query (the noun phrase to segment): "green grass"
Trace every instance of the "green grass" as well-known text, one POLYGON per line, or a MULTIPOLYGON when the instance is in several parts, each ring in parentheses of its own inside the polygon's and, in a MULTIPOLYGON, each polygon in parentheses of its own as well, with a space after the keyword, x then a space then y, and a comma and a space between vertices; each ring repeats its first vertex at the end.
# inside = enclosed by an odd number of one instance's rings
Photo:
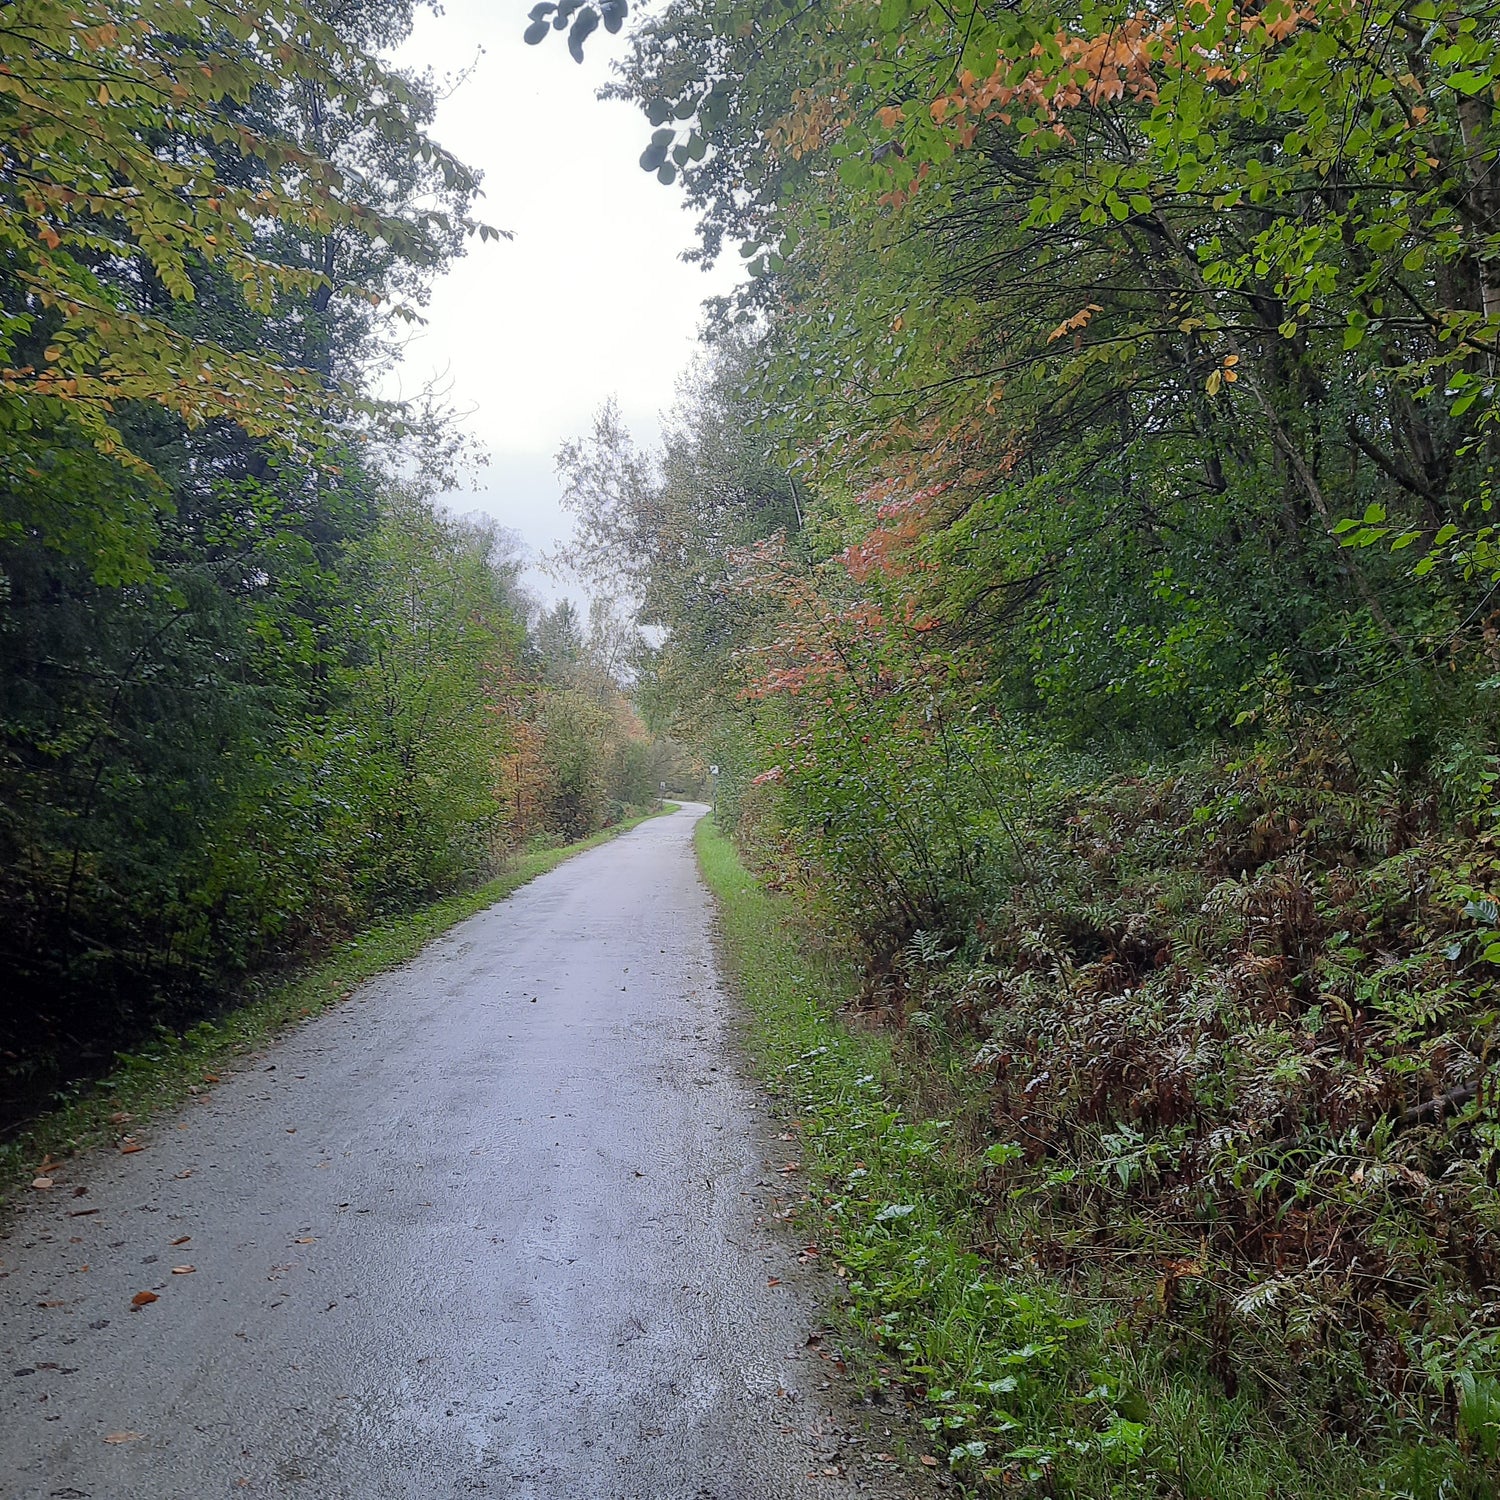
POLYGON ((28 1185, 45 1159, 58 1160, 113 1141, 143 1126, 153 1115, 175 1108, 281 1033, 345 999, 363 980, 412 959, 421 949, 452 926, 498 902, 572 856, 598 846, 654 817, 678 810, 678 803, 664 803, 659 810, 624 820, 582 841, 520 854, 500 875, 473 890, 458 893, 369 929, 336 947, 321 961, 289 978, 283 976, 248 985, 243 1003, 217 1019, 200 1023, 182 1034, 162 1032, 138 1052, 119 1055, 115 1069, 103 1078, 82 1085, 0 1148, 0 1204, 28 1185))
POLYGON ((851 974, 809 942, 789 901, 767 893, 743 867, 730 843, 705 819, 696 830, 700 867, 717 898, 730 974, 748 1009, 750 1059, 780 1102, 807 1188, 798 1223, 840 1269, 847 1289, 837 1315, 849 1342, 850 1366, 873 1386, 896 1385, 920 1401, 932 1452, 968 1495, 1084 1496, 1092 1500, 1357 1500, 1377 1496, 1451 1500, 1488 1494, 1449 1440, 1419 1432, 1367 1433, 1357 1448, 1314 1412, 1273 1409, 1262 1396, 1229 1397, 1189 1351, 1169 1345, 1152 1315, 1150 1285, 1131 1301, 1105 1297, 1006 1256, 999 1247, 1021 1243, 1026 1204, 1005 1190, 1006 1146, 983 1148, 981 1089, 936 1049, 918 1061, 883 1035, 849 1031, 835 1013, 854 988, 851 974))

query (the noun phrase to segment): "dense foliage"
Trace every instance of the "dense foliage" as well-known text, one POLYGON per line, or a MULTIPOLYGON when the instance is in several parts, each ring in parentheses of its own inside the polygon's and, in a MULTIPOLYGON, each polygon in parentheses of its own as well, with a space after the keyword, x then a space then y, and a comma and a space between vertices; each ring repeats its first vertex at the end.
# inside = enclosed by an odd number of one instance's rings
POLYGON ((528 841, 588 834, 657 794, 662 760, 586 635, 559 656, 520 580, 513 537, 445 514, 432 498, 453 474, 454 439, 422 408, 384 406, 368 395, 402 320, 417 316, 429 278, 484 229, 468 217, 476 178, 430 140, 431 91, 381 62, 411 23, 406 0, 207 6, 176 0, 130 8, 21 0, 0 9, 0 895, 0 1125, 40 1104, 58 1083, 89 1075, 157 1025, 180 1026, 222 1002, 238 975, 475 880, 528 841))
MULTIPOLYGON (((992 1257, 1101 1291, 1189 1368, 1378 1448, 1445 1432, 1465 1459, 1413 1464, 1402 1493, 1489 1493, 1500 1443, 1500 1202, 1495 1193, 1496 734, 1495 385, 1500 237, 1499 11, 1460 0, 1136 7, 898 3, 785 6, 680 0, 640 23, 616 90, 639 101, 656 131, 641 165, 682 183, 701 220, 704 255, 738 240, 751 273, 655 462, 605 420, 580 450, 581 553, 608 560, 652 631, 644 701, 721 765, 720 803, 765 865, 865 947, 868 1004, 907 1026, 910 1054, 957 1049, 989 1084, 984 1110, 996 1165, 992 1257)), ((959 1457, 977 1482, 1019 1482, 1001 1393, 958 1414, 980 1447, 959 1457)), ((1120 1494, 1183 1493, 1147 1438, 1122 1464, 1120 1494)))

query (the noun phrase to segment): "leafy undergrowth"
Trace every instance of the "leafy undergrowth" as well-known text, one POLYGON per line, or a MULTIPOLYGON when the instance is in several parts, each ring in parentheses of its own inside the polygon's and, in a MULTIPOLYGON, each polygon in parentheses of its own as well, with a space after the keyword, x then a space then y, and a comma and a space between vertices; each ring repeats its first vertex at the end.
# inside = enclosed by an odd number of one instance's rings
POLYGON ((792 902, 767 892, 743 868, 730 844, 705 821, 698 833, 701 866, 719 900, 730 964, 752 1014, 751 1055, 784 1104, 798 1137, 810 1194, 802 1212, 847 1279, 843 1318, 867 1349, 871 1382, 895 1381, 924 1401, 935 1455, 971 1493, 1236 1500, 1337 1496, 1480 1497, 1493 1489, 1460 1445, 1399 1410, 1368 1409, 1360 1431, 1347 1431, 1316 1406, 1272 1399, 1262 1380, 1225 1381, 1213 1345, 1167 1314, 1186 1276, 1170 1284, 1140 1270, 1128 1251, 1112 1266, 1095 1217, 1075 1227, 1100 1248, 1093 1264, 1056 1268, 1026 1250, 1039 1235, 1036 1183, 1077 1168, 1044 1169, 1039 1179, 1022 1178, 1027 1148, 994 1133, 990 1076, 973 1071, 969 1053, 931 1026, 886 1033, 852 1032, 835 1013, 854 994, 853 976, 811 949, 792 902))
POLYGON ((904 955, 898 1004, 906 1051, 952 1054, 983 1084, 986 1135, 1010 1155, 995 1181, 1017 1207, 992 1229, 998 1246, 1070 1280, 1100 1279, 1130 1296, 1132 1326, 1197 1346, 1226 1391, 1249 1385, 1282 1416, 1312 1412, 1328 1430, 1355 1434, 1388 1421, 1458 1453, 1478 1494, 1500 1485, 1500 1199, 1495 1186, 1500 1134, 1490 1062, 1499 1014, 1495 987, 1500 866, 1488 834, 1442 821, 1437 805, 1391 776, 1373 782, 1356 774, 1335 741, 1304 736, 1294 754, 1212 762, 1168 778, 1117 778, 1071 802, 1038 878, 1016 884, 984 913, 979 941, 958 946, 918 933, 904 955))
POLYGON ((45 1170, 47 1163, 92 1148, 125 1140, 154 1114, 179 1106, 190 1096, 204 1091, 251 1052, 268 1044, 280 1033, 343 1000, 364 980, 415 957, 425 945, 459 922, 483 910, 574 855, 600 845, 658 815, 678 810, 679 803, 664 803, 659 810, 631 817, 583 840, 519 854, 499 876, 470 891, 459 893, 370 929, 338 946, 321 962, 289 979, 283 977, 248 989, 241 1003, 213 1021, 204 1021, 181 1033, 163 1031, 137 1052, 119 1054, 114 1071, 59 1098, 56 1108, 30 1121, 16 1137, 0 1146, 0 1205, 45 1170))

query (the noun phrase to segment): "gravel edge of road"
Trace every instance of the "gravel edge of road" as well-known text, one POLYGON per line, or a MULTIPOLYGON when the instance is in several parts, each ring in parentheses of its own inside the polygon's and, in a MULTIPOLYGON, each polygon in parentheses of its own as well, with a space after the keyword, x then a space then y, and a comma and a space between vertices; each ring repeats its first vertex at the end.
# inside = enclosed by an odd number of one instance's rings
MULTIPOLYGON (((846 1447, 862 1447, 866 1473, 879 1476, 880 1489, 869 1489, 873 1497, 898 1494, 921 1500, 955 1492, 955 1477, 932 1455, 930 1439, 920 1426, 917 1407, 890 1394, 882 1405, 871 1399, 867 1381, 880 1365, 880 1350, 857 1343, 857 1335, 837 1327, 832 1312, 841 1290, 836 1271, 803 1255, 795 1278, 804 1297, 824 1314, 821 1325, 809 1331, 808 1351, 824 1361, 829 1387, 820 1394, 831 1406, 843 1408, 846 1422, 840 1434, 846 1447)), ((757 1018, 745 988, 744 975, 748 955, 737 949, 725 908, 725 895, 704 865, 702 841, 706 819, 695 830, 694 851, 700 877, 713 900, 712 930, 724 987, 734 1009, 737 1034, 731 1056, 743 1078, 768 1107, 765 1142, 767 1172, 779 1172, 772 1137, 776 1120, 786 1115, 786 1104, 777 1094, 767 1069, 772 1046, 756 1036, 757 1018)), ((799 1214, 790 1211, 783 1216, 772 1215, 767 1227, 794 1254, 804 1236, 795 1225, 799 1214)), ((796 1149, 786 1145, 780 1155, 796 1149)))

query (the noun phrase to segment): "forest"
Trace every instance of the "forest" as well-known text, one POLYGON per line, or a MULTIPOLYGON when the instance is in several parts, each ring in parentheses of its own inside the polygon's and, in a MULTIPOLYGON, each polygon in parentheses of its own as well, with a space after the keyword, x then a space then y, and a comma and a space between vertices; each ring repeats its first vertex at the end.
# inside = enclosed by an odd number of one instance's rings
MULTIPOLYGON (((1002 1299, 962 1334, 940 1320, 937 1242, 898 1238, 911 1204, 888 1204, 844 1251, 853 1305, 883 1275, 881 1311, 858 1316, 972 1493, 1113 1496, 1491 1496, 1500 1480, 1500 1002, 1500 531, 1500 8, 1490 0, 1222 0, 1060 7, 1045 0, 672 0, 630 13, 620 0, 535 5, 525 40, 613 61, 607 94, 640 106, 641 168, 681 195, 697 223, 696 259, 741 261, 742 290, 710 305, 702 349, 659 446, 637 442, 612 404, 557 459, 595 616, 527 598, 514 538, 444 508, 465 445, 440 409, 374 394, 433 278, 492 227, 475 217, 476 177, 431 138, 432 86, 383 62, 413 20, 408 0, 17 1, 0 9, 0 841, 0 1070, 14 1115, 153 1032, 191 1024, 244 978, 476 880, 530 842, 586 835, 701 763, 718 765, 717 824, 826 945, 858 956, 850 1023, 886 1034, 908 1097, 893 1112, 851 1078, 846 1116, 913 1162, 952 1136, 972 1166, 961 1294, 1002 1299)), ((870 1209, 851 1184, 832 1213, 870 1209)))
MULTIPOLYGON (((740 254, 746 288, 720 305, 660 452, 642 451, 609 408, 569 455, 579 551, 605 586, 638 602, 647 722, 701 744, 723 771, 718 816, 766 879, 861 956, 856 1012, 890 1031, 909 1102, 968 1140, 971 1287, 1012 1276, 1117 1318, 1082 1374, 1076 1319, 1020 1320, 1008 1353, 982 1323, 945 1325, 935 1239, 891 1249, 887 1224, 861 1231, 851 1295, 976 1492, 1106 1495, 1491 1495, 1500 1473, 1500 1134, 1494 1066, 1500 933, 1496 359, 1500 352, 1500 8, 1470 0, 1199 0, 1167 6, 672 1, 638 21, 612 87, 649 116, 641 167, 678 186, 699 218, 699 258, 740 254), (1152 1435, 1192 1389, 1240 1414, 1190 1458, 1152 1435)), ((833 1223, 861 1201, 851 1179, 826 1188, 833 1223)))
POLYGON ((517 539, 488 522, 456 518, 437 498, 466 461, 462 436, 433 402, 384 402, 372 394, 433 281, 470 240, 497 233, 471 216, 477 179, 430 139, 431 87, 381 64, 412 22, 403 0, 321 5, 150 3, 132 8, 27 0, 0 13, 0 799, 0 1126, 25 1118, 58 1087, 108 1069, 117 1051, 211 1015, 247 975, 309 957, 374 920, 473 883, 536 841, 579 839, 656 797, 674 752, 650 739, 623 688, 614 623, 565 600, 547 609, 526 594, 517 539))

